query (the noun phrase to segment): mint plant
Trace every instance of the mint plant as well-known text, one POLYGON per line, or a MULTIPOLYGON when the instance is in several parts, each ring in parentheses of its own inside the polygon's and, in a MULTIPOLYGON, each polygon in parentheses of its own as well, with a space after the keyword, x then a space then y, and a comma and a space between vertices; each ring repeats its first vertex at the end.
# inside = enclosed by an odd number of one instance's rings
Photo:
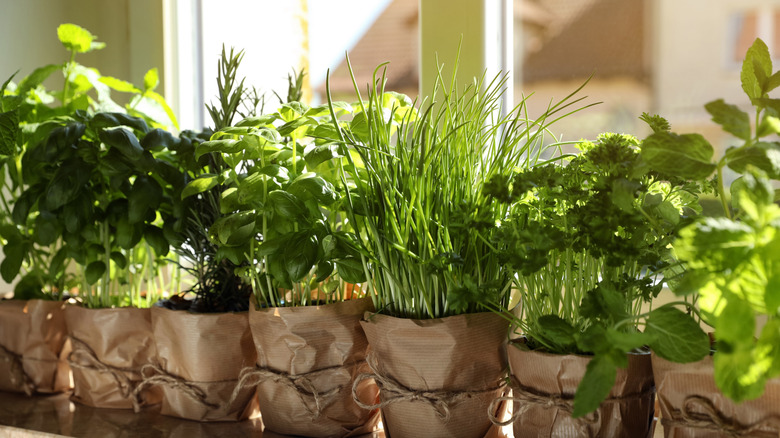
POLYGON ((742 144, 727 149, 720 159, 713 161, 714 148, 699 134, 673 134, 663 122, 645 142, 652 145, 644 152, 651 168, 672 178, 706 178, 715 173, 714 183, 723 206, 724 218, 702 218, 682 230, 674 247, 685 268, 678 281, 671 283, 673 290, 680 295, 696 297, 703 319, 715 329, 716 351, 713 356, 716 383, 723 393, 736 401, 756 398, 762 394, 767 380, 780 374, 780 362, 777 348, 780 330, 777 319, 778 240, 776 236, 779 224, 777 206, 772 203, 777 197, 770 181, 780 177, 780 143, 773 139, 780 131, 780 100, 769 97, 769 93, 780 86, 780 71, 773 73, 771 57, 765 43, 758 38, 747 52, 741 71, 742 87, 755 109, 754 127, 748 113, 719 99, 705 105, 713 120, 742 144), (727 197, 723 173, 725 166, 742 175, 731 184, 731 203, 727 197), (759 336, 755 338, 758 317, 763 315, 768 318, 759 336))

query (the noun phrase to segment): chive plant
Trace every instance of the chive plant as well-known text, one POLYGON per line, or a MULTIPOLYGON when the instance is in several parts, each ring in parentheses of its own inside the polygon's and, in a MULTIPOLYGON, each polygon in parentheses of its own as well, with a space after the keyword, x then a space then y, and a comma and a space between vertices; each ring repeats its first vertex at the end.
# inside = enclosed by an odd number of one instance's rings
POLYGON ((484 190, 495 175, 507 175, 514 169, 532 167, 544 159, 545 141, 554 140, 547 128, 583 99, 572 99, 573 94, 551 106, 536 120, 529 118, 525 99, 505 117, 498 117, 501 91, 507 84, 507 75, 499 75, 488 81, 484 75, 461 89, 453 78, 447 87, 440 75, 431 95, 441 95, 441 101, 426 101, 418 106, 407 97, 384 90, 385 73, 377 80, 378 67, 364 101, 353 76, 354 88, 360 102, 359 109, 350 122, 335 123, 341 139, 355 154, 345 154, 347 162, 342 168, 342 182, 349 193, 348 217, 361 229, 365 252, 363 264, 376 308, 393 316, 423 319, 482 311, 485 301, 499 307, 509 303, 511 276, 502 268, 496 241, 492 237, 508 213, 508 206, 494 201, 484 190))

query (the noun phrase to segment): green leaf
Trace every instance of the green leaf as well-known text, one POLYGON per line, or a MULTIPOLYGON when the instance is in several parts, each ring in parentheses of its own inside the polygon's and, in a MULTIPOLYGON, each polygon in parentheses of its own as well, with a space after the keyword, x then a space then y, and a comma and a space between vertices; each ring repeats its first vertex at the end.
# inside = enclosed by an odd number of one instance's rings
POLYGON ((669 122, 664 118, 659 115, 651 115, 647 113, 643 113, 639 118, 648 124, 651 129, 656 133, 663 132, 670 132, 671 128, 669 122))
POLYGON ((144 238, 154 250, 158 257, 166 256, 170 250, 170 245, 164 234, 163 229, 153 225, 146 225, 144 233, 144 238))
POLYGON ((85 276, 86 280, 89 285, 94 285, 102 277, 106 270, 106 264, 102 261, 93 261, 86 267, 85 276))
POLYGON ((99 78, 100 82, 105 84, 112 89, 119 92, 134 93, 140 93, 142 92, 131 83, 123 80, 108 76, 103 76, 99 78))
POLYGON ((110 254, 110 258, 116 265, 118 267, 123 270, 127 265, 127 259, 125 255, 118 251, 112 251, 110 254))
POLYGON ((762 220, 762 212, 773 202, 774 194, 774 190, 769 180, 764 177, 758 178, 752 173, 747 173, 738 179, 733 183, 731 188, 732 200, 734 207, 742 211, 750 219, 754 222, 758 222, 762 220))
POLYGON ((752 231, 746 224, 733 222, 723 218, 707 218, 702 219, 698 222, 682 229, 675 244, 675 252, 680 259, 686 261, 694 268, 702 268, 716 272, 734 269, 750 253, 754 240, 751 235, 752 231))
POLYGON ((131 160, 136 160, 140 159, 144 151, 137 137, 129 130, 123 127, 112 129, 104 129, 99 132, 99 137, 101 141, 110 147, 114 148, 120 152, 126 157, 131 160))
POLYGON ((163 197, 163 189, 157 181, 150 177, 142 175, 137 177, 133 184, 132 188, 128 197, 128 219, 130 223, 136 223, 144 220, 150 210, 154 212, 158 207, 163 197))
POLYGON ((274 210, 281 216, 287 219, 296 220, 307 220, 309 216, 308 211, 303 202, 294 195, 284 191, 277 190, 269 192, 268 197, 269 201, 272 203, 274 210))
MULTIPOLYGON (((361 259, 356 257, 346 257, 341 259, 335 260, 335 264, 337 268, 339 277, 349 283, 357 284, 366 281, 365 273, 361 259)), ((318 271, 319 273, 319 266, 318 271)))
POLYGON ((0 113, 0 155, 13 156, 16 154, 18 149, 17 140, 19 133, 19 115, 17 110, 14 110, 6 112, 0 113))
POLYGON ((543 336, 546 344, 552 344, 555 349, 559 351, 570 351, 571 347, 576 343, 575 335, 577 331, 573 326, 566 321, 556 315, 543 315, 537 319, 537 324, 539 328, 539 336, 543 336))
POLYGON ((214 223, 213 228, 216 228, 216 234, 220 244, 230 246, 239 246, 244 245, 252 239, 255 233, 255 223, 256 215, 252 212, 246 211, 232 214, 222 217, 214 223))
POLYGON ((737 402, 758 398, 764 392, 766 380, 763 376, 751 376, 752 378, 744 378, 750 375, 750 371, 754 363, 754 358, 750 347, 735 350, 730 352, 718 351, 714 354, 713 361, 715 382, 719 389, 728 397, 737 402))
POLYGON ((43 246, 48 246, 54 243, 60 235, 59 223, 56 216, 51 213, 45 211, 41 211, 35 221, 35 237, 37 243, 43 246))
POLYGON ((29 75, 19 82, 16 92, 19 96, 26 96, 29 91, 35 89, 47 79, 53 73, 61 70, 63 66, 61 65, 52 64, 37 68, 29 75))
POLYGON ((109 128, 116 128, 122 126, 126 126, 138 131, 145 133, 149 132, 149 127, 144 119, 127 115, 127 114, 115 112, 109 113, 99 113, 94 115, 89 125, 94 129, 109 128))
POLYGON ((0 263, 0 274, 6 283, 13 283, 19 273, 20 270, 27 253, 26 246, 21 242, 14 244, 9 243, 3 247, 3 252, 5 257, 2 263, 0 263))
POLYGON ((710 348, 708 336, 691 316, 673 307, 661 307, 652 311, 647 319, 645 333, 652 338, 651 347, 658 356, 670 361, 681 363, 691 362, 700 360, 709 354, 710 348))
POLYGON ((780 71, 776 71, 770 78, 769 77, 766 83, 766 90, 764 90, 768 93, 772 91, 778 87, 780 87, 780 71))
POLYGON ((120 247, 127 250, 134 248, 140 241, 143 236, 143 224, 137 223, 132 225, 126 218, 122 218, 116 223, 115 243, 120 247))
POLYGON ((241 151, 244 147, 242 141, 234 139, 220 139, 218 140, 212 140, 203 142, 196 147, 196 152, 195 157, 198 159, 205 154, 215 152, 226 154, 233 154, 241 151))
MULTIPOLYGON (((316 120, 309 117, 303 117, 297 118, 286 123, 280 127, 278 129, 279 134, 286 137, 291 136, 300 128, 306 126, 313 125, 317 124, 316 120)), ((297 134, 301 134, 303 132, 298 130, 297 134)))
POLYGON ((287 190, 299 198, 304 200, 307 196, 316 199, 319 204, 327 206, 338 200, 338 196, 333 185, 316 174, 309 171, 295 179, 289 186, 287 190))
POLYGON ((768 78, 772 75, 772 63, 768 48, 764 42, 760 39, 756 39, 753 44, 748 50, 743 62, 740 76, 743 89, 750 99, 761 98, 768 90, 769 82, 768 78))
POLYGON ((141 141, 141 145, 144 150, 153 150, 166 149, 173 150, 179 144, 180 140, 175 137, 169 132, 160 128, 156 128, 148 132, 141 141))
POLYGON ((610 328, 608 328, 606 332, 606 339, 608 340, 612 347, 626 353, 632 352, 652 343, 653 339, 651 334, 640 332, 626 332, 620 331, 610 328))
POLYGON ((610 361, 608 357, 600 356, 595 356, 588 364, 584 375, 577 389, 574 400, 574 405, 572 413, 572 418, 578 418, 586 415, 591 412, 595 411, 606 398, 614 385, 617 372, 616 366, 610 361))
POLYGON ((277 114, 269 114, 255 117, 249 117, 244 119, 235 125, 237 127, 264 127, 269 125, 279 118, 277 114))
POLYGON ((181 198, 184 199, 190 196, 207 191, 219 184, 220 180, 220 176, 211 174, 203 174, 186 185, 182 191, 181 198))
POLYGON ((705 109, 712 115, 712 120, 716 123, 722 126, 723 130, 732 134, 738 138, 745 140, 750 140, 751 136, 751 129, 749 115, 734 105, 727 104, 724 100, 719 99, 714 101, 710 102, 705 105, 705 109))
POLYGON ((726 153, 727 163, 730 168, 738 173, 742 173, 746 172, 748 166, 753 166, 762 170, 768 174, 770 178, 776 179, 780 177, 780 144, 776 143, 761 142, 733 149, 729 149, 726 153))
POLYGON ((86 53, 90 51, 103 48, 106 44, 94 41, 96 37, 87 30, 77 25, 67 23, 59 26, 57 30, 59 40, 64 45, 67 50, 79 53, 86 53))
POLYGON ((654 133, 644 140, 641 149, 641 156, 649 165, 652 169, 664 175, 672 175, 690 179, 703 179, 712 174, 717 166, 711 162, 714 152, 713 147, 704 137, 698 134, 690 134, 680 135, 669 133, 654 133))
POLYGON ((148 70, 144 76, 144 92, 148 91, 152 91, 156 89, 159 84, 159 78, 158 69, 155 67, 148 70))

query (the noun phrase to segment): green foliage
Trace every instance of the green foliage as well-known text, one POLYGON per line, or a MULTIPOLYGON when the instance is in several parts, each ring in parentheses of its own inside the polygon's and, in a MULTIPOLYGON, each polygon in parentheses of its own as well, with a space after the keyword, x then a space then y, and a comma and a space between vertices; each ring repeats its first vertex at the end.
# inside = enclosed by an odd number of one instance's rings
MULTIPOLYGON (((107 260, 120 252, 109 251, 102 258, 97 255, 113 244, 108 233, 115 229, 124 231, 116 237, 116 243, 127 247, 143 239, 144 229, 134 224, 155 219, 158 191, 149 184, 144 172, 154 170, 154 159, 138 140, 152 128, 176 123, 174 117, 161 121, 149 117, 138 109, 168 107, 160 97, 152 94, 158 80, 155 70, 149 73, 143 91, 119 79, 102 77, 97 70, 80 65, 75 61, 76 55, 105 47, 89 31, 72 24, 62 24, 57 31, 59 39, 70 55, 68 62, 40 67, 14 85, 11 77, 0 87, 0 166, 3 175, 0 193, 0 226, 4 257, 0 270, 6 282, 16 282, 15 298, 48 297, 62 298, 67 291, 80 285, 87 286, 83 292, 91 296, 87 289, 106 286, 105 278, 109 277, 118 284, 129 282, 127 272, 119 274, 107 260), (84 191, 104 192, 110 187, 118 201, 111 206, 112 217, 106 219, 109 209, 104 205, 96 205, 95 194, 84 191), (49 91, 41 84, 59 70, 64 78, 63 90, 49 91), (123 108, 111 100, 110 89, 134 94, 128 105, 123 108), (101 272, 95 263, 87 275, 91 281, 99 271, 102 282, 86 281, 86 265, 99 260, 104 264, 101 272), (130 214, 132 224, 115 218, 124 213, 130 214), (94 176, 97 172, 103 176, 103 184, 98 184, 94 176), (149 195, 153 202, 147 205, 144 195, 149 195), (73 270, 74 262, 83 268, 73 270), (160 101, 149 106, 158 97, 160 101)), ((119 303, 96 300, 90 305, 110 305, 119 303)), ((138 304, 139 288, 132 304, 138 304)), ((157 239, 157 249, 163 250, 161 242, 157 239)))
POLYGON ((651 303, 661 290, 663 275, 676 266, 669 245, 682 227, 701 211, 696 200, 703 186, 677 177, 668 179, 648 166, 646 148, 656 151, 659 147, 658 137, 669 135, 666 122, 657 117, 645 116, 645 120, 654 125, 656 132, 644 143, 629 135, 603 134, 594 142, 582 142, 577 146, 582 152, 527 169, 518 170, 507 176, 496 175, 489 187, 489 194, 511 208, 494 239, 502 261, 515 275, 515 286, 522 304, 522 316, 515 320, 530 346, 561 354, 594 354, 575 397, 574 416, 582 416, 596 409, 612 388, 617 368, 626 366, 627 353, 649 346, 670 360, 681 362, 702 359, 709 351, 708 338, 689 315, 673 307, 662 307, 643 315, 641 305, 651 303))

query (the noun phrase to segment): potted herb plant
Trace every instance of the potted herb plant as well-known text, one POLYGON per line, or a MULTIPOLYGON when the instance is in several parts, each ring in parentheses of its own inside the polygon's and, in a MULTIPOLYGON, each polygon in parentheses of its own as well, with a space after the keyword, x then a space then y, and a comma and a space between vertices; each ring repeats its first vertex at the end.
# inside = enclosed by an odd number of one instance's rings
MULTIPOLYGON (((210 141, 198 145, 197 156, 215 154, 229 170, 221 174, 202 175, 185 189, 185 196, 197 195, 218 186, 222 214, 209 231, 221 254, 235 265, 254 289, 254 296, 249 305, 249 323, 257 354, 256 365, 245 368, 233 397, 248 388, 258 388, 258 398, 265 428, 279 433, 320 437, 361 435, 374 429, 379 413, 362 411, 352 400, 352 382, 357 374, 366 370, 365 359, 367 344, 359 324, 360 317, 372 306, 370 299, 354 299, 362 295, 358 284, 364 280, 350 225, 341 214, 342 197, 335 188, 337 175, 333 161, 341 159, 340 148, 327 139, 327 133, 332 131, 328 107, 310 108, 299 102, 301 75, 291 76, 287 99, 276 112, 246 118, 235 125, 217 130, 210 141)), ((376 386, 365 383, 359 392, 369 398, 376 398, 376 386)))
POLYGON ((652 431, 654 390, 648 346, 667 359, 679 362, 699 360, 708 352, 707 336, 689 315, 673 306, 680 304, 688 310, 686 303, 672 303, 644 312, 643 305, 651 304, 663 286, 659 276, 674 266, 668 246, 679 230, 699 208, 696 195, 701 188, 682 180, 665 180, 647 169, 641 155, 642 143, 627 134, 602 134, 596 142, 578 142, 579 154, 565 155, 547 164, 493 179, 492 196, 512 206, 495 243, 503 243, 502 258, 513 272, 521 306, 518 317, 511 317, 524 337, 507 348, 513 381, 513 417, 515 436, 559 435, 575 430, 578 436, 647 436, 652 431))
POLYGON ((509 324, 483 304, 508 305, 512 277, 502 266, 492 237, 509 209, 487 195, 486 189, 493 176, 506 174, 516 167, 532 167, 539 159, 546 128, 573 105, 566 100, 548 109, 537 121, 527 118, 524 101, 505 118, 496 114, 506 77, 500 76, 488 82, 482 77, 461 89, 454 82, 445 87, 441 78, 432 94, 442 100, 416 107, 406 96, 384 91, 384 77, 375 77, 364 101, 356 85, 360 110, 351 120, 334 123, 341 142, 353 150, 339 171, 351 177, 353 185, 346 185, 348 218, 361 230, 362 265, 368 278, 368 290, 378 312, 366 314, 361 322, 372 350, 369 360, 371 372, 360 376, 355 385, 373 377, 380 389, 380 404, 355 397, 365 409, 381 408, 385 431, 393 437, 418 436, 423 431, 430 437, 482 437, 494 427, 486 415, 492 399, 505 393, 504 379, 506 364, 504 348, 509 324))
POLYGON ((707 430, 748 435, 778 432, 776 396, 780 387, 776 340, 779 334, 775 300, 778 272, 778 207, 772 202, 777 198, 771 182, 780 176, 777 160, 780 144, 770 138, 778 132, 778 102, 768 94, 780 85, 780 72, 773 72, 769 51, 763 41, 757 39, 747 52, 741 71, 742 87, 755 109, 755 129, 751 127, 750 116, 739 107, 717 100, 704 105, 715 122, 742 144, 727 149, 719 160, 713 162, 714 148, 699 134, 675 134, 666 129, 655 133, 646 140, 654 145, 647 153, 652 167, 676 177, 693 179, 709 177, 715 173, 714 184, 723 208, 723 216, 701 218, 681 231, 673 247, 686 269, 679 280, 672 284, 676 293, 693 298, 701 310, 703 320, 714 328, 713 354, 696 363, 679 366, 654 356, 653 365, 666 437, 693 436, 707 430), (727 198, 724 173, 726 167, 740 175, 731 185, 731 203, 727 198), (757 320, 767 318, 759 331, 757 320))
MULTIPOLYGON (((75 62, 75 55, 104 47, 87 30, 71 24, 63 24, 58 29, 59 40, 70 53, 69 62, 38 68, 16 86, 8 80, 2 86, 2 112, 3 165, 11 185, 3 194, 11 197, 3 201, 2 232, 5 258, 0 266, 4 279, 10 282, 23 272, 15 287, 15 298, 66 298, 69 289, 78 285, 78 278, 67 269, 87 237, 78 242, 69 241, 84 225, 84 202, 68 205, 62 201, 80 188, 68 187, 66 171, 57 172, 51 162, 62 163, 69 156, 71 165, 76 160, 67 143, 75 142, 86 128, 82 122, 87 116, 86 111, 110 110, 123 112, 98 118, 101 128, 129 120, 124 111, 144 115, 137 108, 156 108, 161 113, 170 112, 159 94, 155 93, 156 70, 148 72, 144 90, 128 89, 129 84, 114 78, 101 76, 97 70, 87 68, 75 62), (62 71, 65 80, 63 90, 50 93, 40 84, 56 71, 62 71), (109 93, 111 89, 135 94, 125 109, 113 102, 109 93), (58 176, 59 181, 48 181, 47 177, 58 176)), ((48 392, 70 387, 65 344, 65 321, 62 303, 36 300, 26 302, 25 322, 3 333, 26 335, 26 339, 20 341, 22 376, 31 389, 48 392)), ((95 265, 90 271, 90 277, 99 276, 95 265)), ((144 123, 139 118, 128 124, 144 123)))
MULTIPOLYGON (((170 138, 165 147, 172 155, 168 168, 172 175, 176 175, 178 183, 167 187, 173 203, 174 214, 164 218, 166 232, 185 269, 190 273, 194 283, 189 289, 176 289, 173 295, 157 303, 151 310, 151 323, 157 354, 155 362, 144 367, 143 380, 136 391, 154 387, 162 391, 161 414, 205 422, 220 421, 237 421, 258 416, 254 388, 243 388, 231 399, 241 369, 254 363, 256 357, 247 318, 247 305, 252 292, 251 285, 243 280, 236 270, 240 264, 225 256, 225 252, 212 233, 223 214, 224 202, 216 184, 206 187, 201 184, 213 176, 213 181, 232 170, 218 154, 195 154, 214 131, 209 129, 201 133, 185 132, 178 138, 170 138)), ((238 82, 236 76, 243 53, 225 52, 224 47, 218 65, 219 105, 209 107, 216 131, 228 127, 242 107, 253 114, 261 100, 248 95, 242 81, 238 82)))

